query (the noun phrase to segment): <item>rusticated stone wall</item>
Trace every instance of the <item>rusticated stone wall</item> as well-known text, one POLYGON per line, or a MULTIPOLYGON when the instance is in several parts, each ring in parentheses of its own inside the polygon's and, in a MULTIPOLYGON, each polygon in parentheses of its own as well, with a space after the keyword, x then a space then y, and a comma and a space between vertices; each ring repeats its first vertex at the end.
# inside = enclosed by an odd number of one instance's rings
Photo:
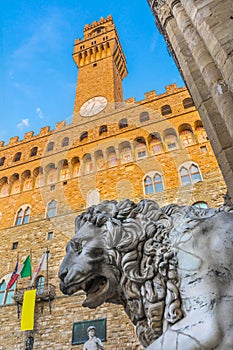
MULTIPOLYGON (((1 255, 0 280, 7 274, 12 272, 18 255, 21 263, 31 250, 34 269, 45 249, 50 251, 48 275, 49 281, 56 289, 56 297, 52 302, 50 315, 48 302, 38 301, 36 304, 34 342, 34 349, 82 349, 82 346, 71 346, 72 324, 79 321, 107 317, 107 336, 106 349, 111 350, 140 349, 134 328, 120 307, 106 305, 95 310, 89 310, 81 307, 82 295, 65 297, 59 291, 57 273, 65 252, 66 243, 74 233, 74 218, 88 206, 87 198, 90 191, 97 190, 101 201, 105 199, 122 199, 129 198, 136 201, 145 198, 152 198, 162 205, 170 203, 189 204, 202 201, 213 207, 222 205, 226 188, 210 144, 203 130, 198 112, 194 106, 184 108, 183 100, 190 97, 187 89, 172 85, 166 87, 166 92, 158 96, 154 91, 146 93, 144 100, 138 102, 133 98, 126 101, 126 105, 100 118, 79 125, 73 124, 58 123, 56 129, 42 128, 39 135, 25 134, 23 141, 14 136, 7 145, 1 144, 0 158, 5 157, 4 164, 0 167, 1 255), (178 170, 184 162, 193 162, 199 166, 202 180, 192 185, 182 186, 178 170), (143 183, 146 174, 157 171, 163 176, 164 191, 146 195, 143 183), (24 205, 29 205, 31 209, 29 223, 15 227, 15 219, 19 208, 24 205), (168 150, 165 130, 175 129, 177 136, 177 148, 168 150), (161 153, 153 154, 150 135, 156 132, 161 136, 161 153), (124 163, 119 145, 127 141, 131 146, 133 156, 124 163), (193 143, 185 147, 182 140, 182 126, 190 127, 192 131, 193 143), (146 153, 144 157, 138 158, 135 140, 140 137, 146 140, 146 153), (57 211, 55 217, 46 218, 47 204, 53 199, 57 200, 57 211), (116 152, 116 163, 113 167, 109 162, 107 153, 108 147, 114 147, 116 152), (88 153, 92 156, 93 166, 89 173, 85 169, 84 155, 88 153), (95 153, 98 149, 103 152, 103 166, 99 168, 95 153), (162 117, 161 108, 165 105, 170 105, 172 112, 162 117), (127 117, 128 125, 120 130, 119 121, 127 117), (140 121, 141 112, 148 112, 149 120, 140 121), (99 129, 103 124, 108 126, 108 130, 99 136, 99 129), (21 159, 14 163, 14 156, 18 151, 22 152, 21 159), (62 172, 64 163, 69 172, 67 177, 63 178, 62 172), (55 176, 51 183, 49 175, 53 163, 55 176), (33 147, 38 147, 38 154, 31 157, 30 152, 33 147), (14 188, 15 174, 18 174, 18 186, 15 194, 14 188), (48 151, 47 146, 50 141, 54 142, 54 150, 48 151), (61 146, 65 137, 69 137, 69 145, 61 146), (85 130, 89 136, 80 141, 80 136, 85 130), (47 232, 53 232, 54 236, 51 240, 47 240, 47 232), (42 182, 38 183, 38 168, 41 172, 42 182), (25 187, 25 182, 31 179, 30 187, 25 187), (18 249, 12 249, 14 242, 18 242, 18 249), (3 191, 4 183, 8 185, 7 192, 3 191), (79 170, 75 171, 77 163, 79 170)), ((13 304, 0 306, 1 327, 0 332, 0 349, 23 349, 26 335, 24 332, 20 332, 20 321, 17 315, 17 306, 13 304)), ((18 289, 28 286, 29 279, 20 279, 18 285, 18 289)))

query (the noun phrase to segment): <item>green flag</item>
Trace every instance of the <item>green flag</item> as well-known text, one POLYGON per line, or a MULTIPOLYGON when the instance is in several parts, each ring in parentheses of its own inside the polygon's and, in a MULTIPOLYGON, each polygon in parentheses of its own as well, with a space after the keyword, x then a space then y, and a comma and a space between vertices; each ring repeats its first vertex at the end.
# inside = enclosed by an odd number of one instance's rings
POLYGON ((30 255, 28 255, 23 264, 23 267, 20 274, 21 278, 27 277, 31 276, 32 272, 31 265, 30 255))

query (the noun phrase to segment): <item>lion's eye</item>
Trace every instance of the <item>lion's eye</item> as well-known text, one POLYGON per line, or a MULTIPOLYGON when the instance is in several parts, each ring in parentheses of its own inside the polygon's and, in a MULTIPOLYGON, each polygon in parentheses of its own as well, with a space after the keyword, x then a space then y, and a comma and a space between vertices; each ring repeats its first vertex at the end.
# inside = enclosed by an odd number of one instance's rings
POLYGON ((71 243, 72 248, 75 252, 80 253, 82 252, 82 246, 81 242, 74 240, 72 240, 71 243))

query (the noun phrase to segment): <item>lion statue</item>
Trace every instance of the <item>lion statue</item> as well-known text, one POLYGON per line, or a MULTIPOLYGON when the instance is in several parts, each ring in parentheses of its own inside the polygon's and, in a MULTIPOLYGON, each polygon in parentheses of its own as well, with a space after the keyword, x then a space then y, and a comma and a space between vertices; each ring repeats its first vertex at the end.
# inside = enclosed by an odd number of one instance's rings
POLYGON ((143 200, 136 204, 128 199, 120 202, 112 201, 105 201, 88 209, 76 218, 75 234, 67 246, 67 253, 59 269, 60 288, 63 293, 70 295, 81 289, 87 294, 83 305, 93 309, 105 302, 123 305, 124 309, 136 328, 138 337, 144 347, 148 347, 148 350, 208 350, 215 349, 228 350, 233 349, 233 214, 230 208, 206 209, 189 206, 170 205, 160 208, 157 203, 151 200, 143 200))

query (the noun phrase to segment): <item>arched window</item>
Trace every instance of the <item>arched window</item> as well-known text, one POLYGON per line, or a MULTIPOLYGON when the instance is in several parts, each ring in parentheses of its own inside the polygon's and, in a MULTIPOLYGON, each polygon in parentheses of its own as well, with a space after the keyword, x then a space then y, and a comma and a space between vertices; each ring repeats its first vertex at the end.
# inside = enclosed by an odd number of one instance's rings
POLYGON ((150 194, 162 192, 164 190, 163 179, 161 174, 157 172, 149 172, 144 178, 144 188, 145 194, 149 195, 150 194))
POLYGON ((152 178, 148 176, 146 176, 144 180, 144 184, 145 192, 147 195, 152 194, 154 191, 153 187, 152 178))
POLYGON ((188 169, 184 167, 183 166, 180 170, 180 174, 181 180, 182 185, 187 185, 191 184, 191 179, 188 169))
POLYGON ((192 206, 194 206, 200 208, 208 208, 208 207, 207 203, 203 201, 198 201, 200 202, 193 203, 192 206))
POLYGON ((80 142, 87 138, 88 138, 88 133, 89 132, 85 131, 81 133, 80 138, 80 142))
POLYGON ((107 157, 108 165, 109 167, 113 167, 117 165, 117 157, 115 149, 113 146, 111 146, 107 148, 107 157))
POLYGON ((179 148, 178 143, 176 131, 172 128, 171 128, 164 130, 164 140, 166 144, 168 152, 176 149, 179 148))
POLYGON ((151 133, 149 136, 150 152, 151 150, 152 155, 159 154, 163 152, 163 147, 159 133, 151 133))
POLYGON ((79 174, 80 166, 80 162, 79 157, 75 157, 71 159, 72 168, 73 176, 78 176, 79 174))
POLYGON ((119 129, 122 129, 128 127, 128 122, 126 118, 124 118, 120 120, 119 123, 119 129))
POLYGON ((202 181, 202 179, 198 165, 194 164, 195 163, 185 162, 180 168, 179 172, 182 185, 187 185, 194 184, 197 182, 202 181))
POLYGON ((196 135, 197 138, 199 143, 201 143, 207 141, 208 141, 208 137, 204 128, 201 121, 199 120, 198 119, 195 123, 195 127, 196 135))
POLYGON ((70 178, 70 172, 68 162, 65 158, 64 160, 63 160, 59 162, 60 176, 60 180, 64 181, 70 178))
POLYGON ((62 140, 62 147, 65 147, 69 145, 69 139, 70 138, 66 137, 62 140))
POLYGON ((53 163, 49 163, 51 164, 47 165, 46 169, 47 177, 47 184, 54 184, 56 182, 57 178, 57 171, 55 167, 55 164, 53 163))
POLYGON ((105 168, 105 162, 102 150, 99 150, 95 152, 94 155, 97 168, 97 170, 100 170, 105 168))
POLYGON ((134 141, 134 145, 136 154, 136 158, 138 159, 145 158, 147 155, 147 151, 146 142, 144 138, 145 137, 139 137, 134 141))
POLYGON ((127 141, 122 142, 119 146, 119 147, 121 162, 123 164, 129 162, 133 160, 131 146, 129 142, 127 141))
POLYGON ((180 132, 180 138, 184 147, 186 147, 192 145, 194 142, 194 138, 193 134, 191 130, 185 129, 180 132))
POLYGON ((156 193, 161 192, 162 192, 164 188, 163 185, 162 176, 160 174, 156 173, 153 179, 154 183, 154 189, 156 193))
POLYGON ((56 200, 52 200, 48 203, 47 208, 47 217, 49 218, 54 217, 56 216, 57 208, 57 202, 56 200))
POLYGON ((16 174, 15 172, 15 174, 11 176, 10 180, 11 186, 11 194, 16 194, 20 192, 20 185, 19 174, 16 174))
POLYGON ((35 178, 35 188, 39 188, 39 187, 43 186, 44 182, 43 172, 43 168, 41 167, 36 167, 38 168, 34 169, 33 174, 35 178))
POLYGON ((144 122, 149 120, 150 119, 149 114, 148 112, 144 112, 140 113, 140 122, 144 122))
POLYGON ((8 179, 7 177, 4 177, 0 179, 0 197, 4 197, 8 195, 9 194, 9 190, 8 179))
POLYGON ((30 152, 30 157, 32 157, 36 156, 38 151, 38 147, 33 147, 30 152))
POLYGON ((99 132, 99 136, 108 131, 108 129, 107 125, 102 125, 101 127, 100 125, 99 132))
POLYGON ((190 168, 190 172, 192 181, 194 183, 201 181, 202 181, 202 180, 199 169, 197 165, 192 164, 190 168))
POLYGON ((21 158, 22 153, 21 152, 17 152, 14 157, 13 160, 13 162, 16 162, 20 160, 21 158))
POLYGON ((0 160, 0 166, 3 166, 5 162, 6 157, 5 159, 5 157, 1 157, 0 160))
POLYGON ((27 224, 29 222, 30 216, 30 212, 31 210, 29 206, 24 205, 24 206, 21 207, 18 211, 16 215, 15 222, 15 226, 21 225, 23 224, 27 224))
POLYGON ((8 195, 9 193, 9 187, 8 183, 4 183, 1 188, 0 195, 2 197, 4 197, 8 195))
POLYGON ((36 281, 36 293, 38 296, 42 294, 43 294, 44 290, 45 280, 44 276, 39 276, 36 281))
POLYGON ((193 102, 192 98, 185 98, 183 101, 183 106, 186 110, 186 108, 190 108, 190 107, 194 106, 194 102, 193 102))
POLYGON ((54 142, 49 142, 47 146, 46 152, 47 151, 48 152, 53 150, 54 148, 54 142))
POLYGON ((13 284, 10 289, 6 290, 7 285, 11 277, 10 273, 9 275, 4 276, 0 282, 0 305, 3 305, 12 304, 14 301, 12 297, 13 297, 16 285, 16 283, 13 284))
POLYGON ((31 190, 32 188, 32 180, 31 176, 29 176, 25 178, 24 181, 23 187, 23 191, 31 190))
POLYGON ((164 116, 172 113, 171 106, 167 104, 167 105, 162 106, 161 109, 161 114, 164 116))
POLYGON ((90 173, 94 170, 93 168, 93 164, 91 155, 88 153, 89 154, 85 154, 83 157, 83 164, 84 174, 86 174, 90 173))

